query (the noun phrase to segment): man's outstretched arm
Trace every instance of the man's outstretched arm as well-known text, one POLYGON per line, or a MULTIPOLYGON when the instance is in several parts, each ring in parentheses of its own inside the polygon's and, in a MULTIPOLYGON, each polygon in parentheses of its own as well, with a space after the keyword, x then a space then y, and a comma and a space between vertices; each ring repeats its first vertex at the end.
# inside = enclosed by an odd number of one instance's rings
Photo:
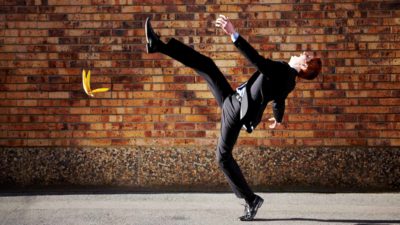
POLYGON ((234 26, 230 21, 228 18, 223 15, 220 15, 218 19, 216 21, 216 26, 221 28, 225 33, 231 36, 231 38, 235 45, 240 51, 258 70, 265 75, 268 75, 268 71, 270 71, 273 63, 273 61, 269 59, 267 59, 260 55, 259 54, 246 40, 237 33, 234 26))

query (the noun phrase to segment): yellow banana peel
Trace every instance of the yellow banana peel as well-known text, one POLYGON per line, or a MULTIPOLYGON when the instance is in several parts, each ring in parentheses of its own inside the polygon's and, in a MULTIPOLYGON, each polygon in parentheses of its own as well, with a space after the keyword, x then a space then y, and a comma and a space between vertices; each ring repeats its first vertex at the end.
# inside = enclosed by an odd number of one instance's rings
POLYGON ((92 90, 91 91, 90 82, 91 71, 89 69, 87 75, 85 70, 83 70, 82 73, 82 81, 84 90, 86 94, 92 97, 94 97, 94 93, 108 92, 109 88, 100 88, 92 90))

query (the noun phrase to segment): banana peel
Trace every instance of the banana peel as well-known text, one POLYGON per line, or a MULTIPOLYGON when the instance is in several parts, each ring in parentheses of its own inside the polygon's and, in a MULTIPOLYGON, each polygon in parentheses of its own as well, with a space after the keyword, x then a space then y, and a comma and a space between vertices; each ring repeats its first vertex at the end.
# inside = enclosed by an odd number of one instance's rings
POLYGON ((90 86, 90 80, 91 72, 89 69, 87 75, 85 70, 83 70, 82 73, 82 77, 83 87, 86 94, 92 97, 94 97, 94 94, 97 93, 105 92, 109 91, 109 88, 100 88, 92 90, 90 86))

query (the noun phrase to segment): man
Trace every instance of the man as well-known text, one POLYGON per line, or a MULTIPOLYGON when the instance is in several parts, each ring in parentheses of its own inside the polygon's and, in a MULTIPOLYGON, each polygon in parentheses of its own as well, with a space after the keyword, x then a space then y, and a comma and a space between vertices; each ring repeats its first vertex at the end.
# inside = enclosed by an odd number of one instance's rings
POLYGON ((145 30, 147 45, 147 53, 153 53, 158 52, 169 56, 194 70, 205 79, 218 104, 222 108, 221 123, 221 131, 217 147, 216 154, 219 167, 223 172, 237 197, 244 198, 246 202, 244 215, 238 218, 243 221, 250 221, 254 219, 258 209, 263 203, 263 199, 252 191, 245 179, 238 165, 232 155, 232 150, 243 127, 249 134, 253 131, 262 119, 262 115, 268 103, 272 101, 273 113, 274 117, 268 119, 273 123, 269 126, 272 130, 281 124, 285 108, 285 100, 290 92, 294 89, 296 77, 310 80, 315 78, 321 70, 321 59, 311 57, 306 53, 291 57, 289 63, 271 60, 263 57, 242 37, 236 32, 234 27, 227 17, 220 15, 216 22, 216 26, 221 28, 226 34, 230 35, 234 44, 240 51, 257 69, 248 81, 234 90, 212 60, 173 38, 165 44, 153 30, 150 23, 150 18, 146 19, 145 30))

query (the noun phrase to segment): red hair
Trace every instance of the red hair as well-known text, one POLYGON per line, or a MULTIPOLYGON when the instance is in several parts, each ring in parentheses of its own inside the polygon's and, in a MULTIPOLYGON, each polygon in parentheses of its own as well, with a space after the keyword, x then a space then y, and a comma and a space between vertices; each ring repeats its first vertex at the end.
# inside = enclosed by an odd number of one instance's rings
POLYGON ((320 72, 322 67, 322 63, 320 58, 312 58, 311 60, 307 62, 307 69, 305 70, 300 70, 298 76, 304 79, 311 80, 317 77, 320 72))

